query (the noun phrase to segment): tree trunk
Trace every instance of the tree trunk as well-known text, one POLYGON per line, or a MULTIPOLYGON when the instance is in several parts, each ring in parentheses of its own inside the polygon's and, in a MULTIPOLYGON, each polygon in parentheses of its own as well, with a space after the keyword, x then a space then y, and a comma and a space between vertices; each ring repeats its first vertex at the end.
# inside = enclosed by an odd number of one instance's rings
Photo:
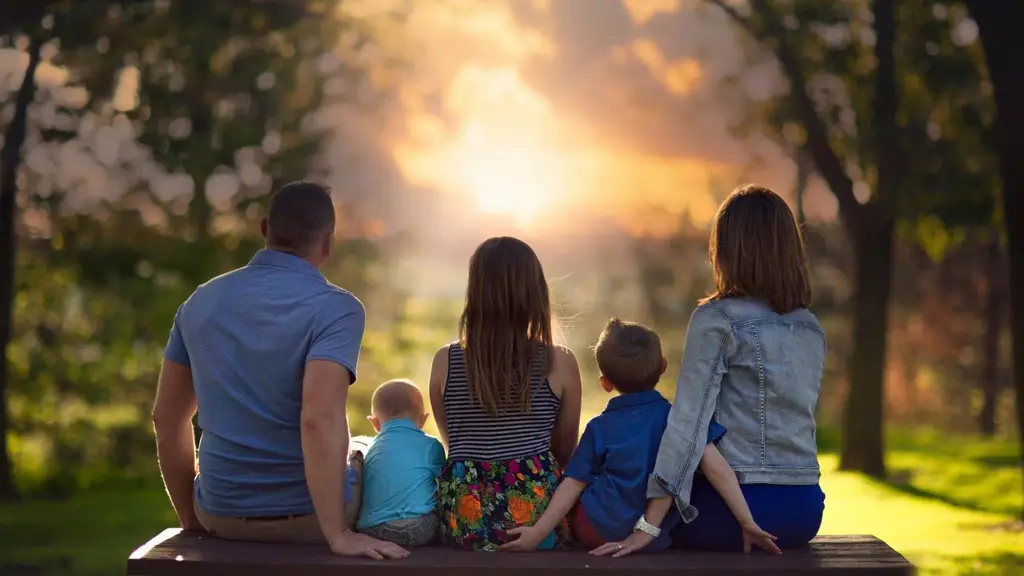
POLYGON ((0 361, 0 500, 15 500, 18 495, 13 479, 13 472, 7 439, 9 429, 8 396, 9 371, 7 351, 12 332, 15 264, 16 258, 16 213, 17 179, 21 158, 21 152, 27 133, 28 109, 35 97, 35 73, 40 61, 41 38, 38 34, 33 37, 29 47, 29 62, 15 102, 15 112, 5 134, 4 147, 0 156, 0 260, 0 361))
POLYGON ((998 404, 999 384, 999 339, 1002 327, 1003 299, 1001 271, 1003 263, 1000 232, 995 230, 987 248, 988 264, 988 277, 985 307, 985 332, 982 345, 983 361, 980 379, 980 387, 983 394, 983 404, 978 415, 979 430, 983 436, 992 437, 996 431, 996 423, 995 418, 998 404))
POLYGON ((856 232, 856 265, 853 349, 850 366, 850 387, 844 414, 845 423, 840 464, 841 469, 859 471, 880 478, 885 478, 884 441, 884 388, 888 326, 888 310, 891 288, 894 218, 893 204, 900 187, 900 136, 897 121, 898 100, 894 46, 895 40, 895 23, 894 0, 875 0, 873 8, 874 15, 876 68, 874 101, 872 107, 873 140, 877 172, 876 199, 865 205, 856 232))
POLYGON ((875 133, 878 170, 877 197, 870 205, 860 205, 854 193, 854 184, 846 170, 845 163, 830 143, 828 126, 819 114, 807 88, 807 77, 800 56, 788 41, 789 34, 779 14, 768 0, 750 0, 751 10, 762 20, 759 27, 726 0, 708 0, 760 41, 772 41, 777 58, 790 83, 795 119, 802 124, 807 136, 802 149, 828 185, 839 206, 839 215, 854 246, 857 265, 854 295, 855 309, 852 317, 854 340, 850 363, 850 390, 844 419, 846 423, 841 465, 844 469, 860 471, 877 476, 884 476, 883 423, 884 384, 888 305, 890 292, 893 221, 892 201, 898 187, 899 165, 896 118, 897 104, 894 45, 895 23, 893 0, 876 0, 874 4, 876 40, 875 54, 878 62, 876 72, 875 133))
POLYGON ((1010 326, 1012 337, 1012 377, 1016 398, 1016 414, 1020 436, 1024 439, 1024 165, 1019 161, 1018 142, 1020 134, 1024 133, 1024 108, 1020 104, 1024 99, 1024 70, 1013 56, 1017 52, 1020 30, 1024 28, 1024 2, 996 2, 989 0, 968 0, 967 4, 977 24, 992 82, 997 111, 995 124, 1000 156, 1000 171, 1003 188, 1003 206, 1007 237, 1007 253, 1009 262, 1010 326))
POLYGON ((860 218, 861 225, 855 236, 856 258, 852 350, 849 362, 849 387, 845 406, 840 465, 840 469, 857 471, 881 478, 885 476, 884 446, 884 385, 888 323, 888 307, 891 285, 893 237, 894 222, 877 203, 872 203, 860 218))

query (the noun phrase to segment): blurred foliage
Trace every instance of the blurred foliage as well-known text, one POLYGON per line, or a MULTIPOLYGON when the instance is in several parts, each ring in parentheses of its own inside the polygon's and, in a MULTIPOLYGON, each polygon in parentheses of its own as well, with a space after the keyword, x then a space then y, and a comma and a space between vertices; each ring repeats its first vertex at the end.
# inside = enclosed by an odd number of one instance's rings
MULTIPOLYGON (((896 43, 899 143, 902 158, 899 194, 893 200, 903 236, 919 241, 933 259, 940 260, 945 250, 964 238, 963 230, 1000 225, 998 156, 994 139, 994 101, 976 26, 961 1, 929 0, 912 5, 896 2, 896 43)), ((859 201, 866 202, 875 192, 877 173, 874 131, 875 39, 869 1, 855 0, 828 2, 800 0, 789 2, 763 2, 780 19, 787 32, 786 40, 798 57, 807 77, 807 89, 817 112, 827 126, 829 143, 856 184, 859 201)), ((737 133, 763 132, 790 150, 806 145, 807 134, 788 88, 767 97, 747 95, 742 74, 726 78, 723 84, 740 109, 750 110, 752 114, 736 126, 737 133)), ((762 14, 740 1, 735 12, 756 35, 766 33, 762 14)), ((773 54, 753 45, 747 50, 750 68, 775 65, 773 54)))
MULTIPOLYGON (((41 2, 36 9, 13 13, 0 32, 0 48, 24 49, 26 36, 45 37, 44 62, 57 75, 40 76, 20 179, 18 252, 8 400, 12 423, 9 435, 18 481, 24 489, 58 495, 116 478, 153 477, 155 467, 149 413, 163 344, 175 309, 202 280, 244 264, 261 245, 257 218, 270 191, 286 181, 325 175, 320 153, 329 132, 322 116, 338 106, 367 110, 385 87, 373 74, 394 64, 374 49, 374 29, 398 12, 359 19, 326 0, 210 4, 174 0, 41 2), (104 178, 111 189, 95 198, 96 182, 89 176, 104 178), (59 169, 70 156, 77 161, 78 174, 59 169)), ((346 204, 337 207, 345 232, 325 273, 362 296, 380 280, 382 260, 346 204)), ((390 337, 370 335, 367 353, 390 346, 390 337)))
MULTIPOLYGON (((261 244, 256 224, 269 190, 283 180, 321 174, 322 112, 334 106, 370 107, 382 88, 369 66, 396 64, 367 59, 376 41, 374 23, 324 11, 325 3, 315 1, 204 5, 201 19, 190 1, 85 1, 40 3, 52 10, 48 17, 24 22, 0 46, 24 47, 26 34, 47 34, 47 64, 69 71, 66 81, 39 83, 23 176, 14 335, 11 345, 10 436, 19 482, 26 490, 62 494, 118 479, 156 476, 149 413, 160 355, 174 310, 201 280, 245 263, 261 244), (85 177, 58 169, 71 153, 89 158, 113 191, 110 195, 84 202, 85 177), (203 192, 210 177, 230 179, 229 195, 209 198, 203 192), (195 194, 167 195, 161 189, 184 178, 195 194), (106 154, 102 139, 113 139, 117 154, 106 154)), ((899 9, 902 119, 912 137, 906 234, 899 248, 890 375, 889 419, 910 424, 926 422, 971 432, 983 325, 980 303, 984 292, 970 264, 981 257, 973 229, 993 222, 988 91, 975 44, 956 45, 953 34, 964 22, 955 3, 928 2, 929 10, 899 9)), ((349 410, 354 434, 367 433, 368 396, 381 380, 409 376, 425 389, 432 353, 454 337, 460 301, 421 301, 386 284, 388 261, 347 206, 341 205, 338 216, 348 230, 326 272, 328 278, 360 295, 370 311, 359 385, 354 386, 349 410)), ((671 366, 680 362, 686 320, 709 285, 706 233, 683 216, 677 232, 666 238, 636 238, 632 246, 640 280, 610 270, 597 299, 582 308, 568 293, 564 317, 583 372, 587 414, 601 410, 607 397, 596 388, 596 367, 589 350, 612 309, 638 293, 644 320, 660 331, 671 366)), ((851 247, 836 224, 813 223, 807 231, 818 313, 827 330, 831 349, 820 410, 823 425, 838 421, 848 347, 851 247)), ((864 84, 864 60, 870 57, 862 3, 792 2, 809 31, 793 37, 826 88, 835 71, 850 85, 864 84), (846 29, 847 41, 834 46, 825 41, 829 27, 846 29)), ((867 179, 872 171, 863 144, 866 96, 855 90, 849 104, 836 104, 837 92, 821 89, 820 106, 837 127, 853 126, 832 136, 838 148, 849 149, 867 179)), ((800 139, 786 119, 784 100, 772 100, 761 107, 780 137, 800 139)), ((999 431, 1009 433, 1010 427, 1005 394, 999 410, 999 431)), ((669 397, 675 392, 672 368, 660 388, 669 397)), ((836 443, 825 425, 820 440, 824 447, 836 443)), ((726 190, 732 182, 714 182, 712 188, 726 190)))

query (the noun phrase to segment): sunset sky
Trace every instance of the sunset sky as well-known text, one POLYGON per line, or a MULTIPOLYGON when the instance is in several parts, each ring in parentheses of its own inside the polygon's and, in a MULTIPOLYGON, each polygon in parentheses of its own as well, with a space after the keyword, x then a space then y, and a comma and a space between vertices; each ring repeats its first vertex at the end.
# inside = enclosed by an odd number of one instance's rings
MULTIPOLYGON (((379 49, 405 64, 391 77, 390 96, 375 116, 341 106, 324 115, 334 134, 325 151, 334 193, 384 234, 403 232, 416 238, 406 256, 417 268, 435 270, 437 257, 462 265, 472 247, 488 235, 513 234, 550 244, 577 243, 565 256, 575 263, 604 254, 595 246, 621 236, 670 233, 686 215, 700 224, 707 222, 721 198, 740 180, 756 180, 789 195, 794 171, 791 163, 763 138, 739 141, 731 129, 746 112, 722 80, 742 72, 738 86, 752 96, 767 96, 781 87, 775 68, 749 69, 745 55, 750 47, 721 13, 698 0, 353 0, 338 5, 359 17, 370 19, 398 5, 410 10, 402 24, 381 34, 379 49)), ((115 115, 104 120, 88 114, 76 141, 60 146, 29 145, 25 162, 38 174, 52 174, 50 185, 75 191, 68 198, 82 202, 115 194, 121 187, 115 160, 144 156, 129 122, 115 115)), ((254 167, 236 166, 194 186, 187 175, 152 175, 149 185, 164 200, 203 191, 216 207, 228 202, 254 167)), ((0 49, 0 90, 15 91, 26 59, 24 52, 0 49)), ((834 202, 818 183, 807 200, 809 217, 834 218, 834 202)), ((129 109, 137 103, 130 74, 124 74, 114 110, 129 109)), ((40 85, 57 86, 67 78, 60 70, 45 64, 40 70, 40 85)), ((56 113, 48 103, 33 112, 36 116, 56 113)), ((63 89, 60 98, 83 97, 72 89, 63 89)))
MULTIPOLYGON (((403 132, 390 145, 396 163, 407 182, 455 194, 481 212, 508 215, 513 224, 527 229, 564 224, 563 215, 572 214, 574 222, 586 222, 591 217, 610 217, 634 233, 659 233, 673 228, 684 210, 704 222, 743 170, 788 194, 793 167, 765 142, 738 142, 729 130, 738 115, 723 107, 719 80, 742 67, 742 54, 732 28, 715 10, 699 9, 699 0, 505 0, 488 2, 421 3, 403 29, 412 45, 418 85, 436 87, 442 95, 439 106, 420 101, 412 88, 402 94, 408 108, 403 132), (751 151, 765 155, 770 165, 750 171, 751 151)), ((770 71, 751 71, 746 77, 753 90, 769 91, 776 84, 770 71)))

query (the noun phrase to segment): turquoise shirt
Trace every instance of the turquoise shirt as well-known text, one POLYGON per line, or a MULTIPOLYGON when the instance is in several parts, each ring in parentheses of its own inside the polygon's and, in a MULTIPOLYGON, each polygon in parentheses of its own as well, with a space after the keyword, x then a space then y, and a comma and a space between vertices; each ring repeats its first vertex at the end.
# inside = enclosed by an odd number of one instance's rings
POLYGON ((437 503, 437 479, 445 462, 445 453, 442 444, 435 438, 427 435, 409 419, 396 419, 385 422, 365 455, 362 502, 357 526, 358 530, 397 520, 414 518, 435 512, 437 503))

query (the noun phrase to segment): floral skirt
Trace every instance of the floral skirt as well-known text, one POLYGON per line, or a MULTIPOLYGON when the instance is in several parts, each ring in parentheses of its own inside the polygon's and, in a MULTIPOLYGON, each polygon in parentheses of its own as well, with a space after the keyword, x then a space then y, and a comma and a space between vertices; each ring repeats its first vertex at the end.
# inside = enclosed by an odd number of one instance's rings
MULTIPOLYGON (((441 535, 443 543, 469 550, 496 551, 498 547, 508 541, 506 533, 511 528, 534 524, 544 512, 559 481, 560 473, 553 456, 549 453, 510 460, 494 461, 450 460, 442 470, 439 481, 439 509, 441 517, 441 535)), ((568 527, 564 520, 538 549, 560 547, 567 541, 568 527)))

